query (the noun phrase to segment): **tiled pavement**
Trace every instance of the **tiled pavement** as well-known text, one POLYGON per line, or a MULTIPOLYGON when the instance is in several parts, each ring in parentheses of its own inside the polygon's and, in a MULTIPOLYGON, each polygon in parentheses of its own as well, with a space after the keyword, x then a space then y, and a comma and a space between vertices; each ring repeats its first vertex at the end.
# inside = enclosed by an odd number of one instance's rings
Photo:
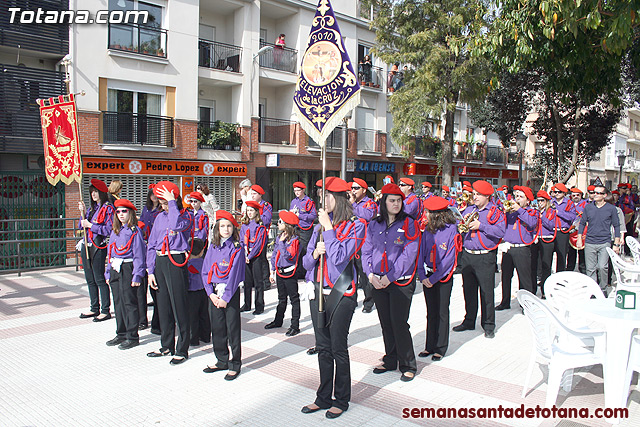
MULTIPOLYGON (((399 381, 399 372, 373 375, 371 371, 382 355, 381 333, 376 313, 365 314, 358 308, 354 316, 349 337, 352 374, 352 401, 349 410, 337 420, 327 420, 321 412, 304 416, 299 408, 313 401, 318 383, 317 360, 304 351, 314 343, 307 302, 302 303, 302 334, 291 338, 284 336, 285 328, 266 331, 263 326, 271 320, 275 310, 276 290, 266 291, 267 311, 259 316, 243 313, 242 337, 243 365, 240 377, 231 383, 223 380, 224 373, 204 374, 201 369, 215 361, 209 344, 190 349, 190 359, 181 366, 169 366, 169 358, 149 359, 144 354, 159 348, 159 337, 143 330, 139 347, 124 352, 104 344, 115 335, 115 320, 99 323, 78 319, 79 312, 88 309, 88 299, 82 273, 70 268, 25 274, 0 276, 0 426, 144 425, 165 426, 181 425, 266 426, 341 424, 350 426, 427 425, 504 425, 525 426, 576 425, 605 426, 604 420, 515 419, 463 420, 402 419, 402 408, 491 407, 543 406, 545 397, 544 368, 535 370, 531 386, 536 387, 523 399, 519 398, 531 349, 531 333, 514 300, 511 310, 497 313, 496 339, 485 339, 478 324, 476 331, 451 333, 449 353, 441 362, 419 359, 417 379, 408 383, 399 381)), ((604 407, 602 368, 579 371, 574 380, 574 389, 568 394, 560 391, 558 405, 564 408, 604 407)), ((414 295, 410 321, 416 353, 424 347, 425 307, 423 294, 414 295)), ((460 276, 456 274, 451 304, 451 324, 458 324, 465 315, 460 276)), ((640 418, 640 391, 634 390, 630 397, 630 418, 619 425, 637 425, 640 418)))

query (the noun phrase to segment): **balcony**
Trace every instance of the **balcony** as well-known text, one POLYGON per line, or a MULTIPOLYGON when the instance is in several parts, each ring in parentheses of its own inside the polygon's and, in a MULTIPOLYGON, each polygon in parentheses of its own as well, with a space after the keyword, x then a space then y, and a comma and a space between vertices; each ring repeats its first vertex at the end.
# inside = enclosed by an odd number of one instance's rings
POLYGON ((159 58, 167 58, 167 39, 168 35, 166 30, 143 25, 129 24, 109 24, 108 37, 108 49, 117 51, 128 52, 159 58))
POLYGON ((240 69, 242 48, 241 47, 228 44, 200 39, 199 42, 199 66, 209 68, 239 73, 240 69))
POLYGON ((270 118, 259 118, 259 122, 258 139, 259 143, 263 143, 287 145, 291 145, 295 139, 294 131, 295 133, 295 122, 287 120, 270 118))
POLYGON ((387 135, 386 145, 386 149, 387 155, 401 155, 404 148, 394 142, 391 138, 390 132, 388 132, 387 135))
POLYGON ((441 149, 441 142, 429 136, 415 136, 415 156, 420 157, 432 158, 436 159, 441 149))
POLYGON ((508 150, 507 157, 508 164, 512 164, 516 165, 520 163, 520 153, 517 151, 513 152, 509 151, 508 150))
POLYGON ((486 149, 486 162, 503 164, 505 163, 504 148, 499 147, 488 146, 486 149))
POLYGON ((198 144, 198 148, 203 149, 235 151, 240 151, 241 145, 241 137, 239 131, 239 126, 235 124, 223 122, 218 120, 213 122, 199 122, 198 127, 198 134, 197 138, 198 144))
MULTIPOLYGON (((326 141, 326 146, 327 150, 342 150, 344 127, 336 127, 329 135, 326 141)), ((320 149, 320 146, 317 141, 310 137, 308 137, 308 147, 314 149, 320 149)))
POLYGON ((170 117, 143 114, 102 111, 103 135, 103 144, 108 145, 118 145, 159 147, 174 148, 174 119, 170 117))
POLYGON ((384 83, 383 68, 374 66, 369 69, 363 69, 358 72, 360 83, 363 88, 369 88, 378 90, 382 91, 383 81, 384 83))
MULTIPOLYGON (((11 13, 8 12, 7 8, 12 6, 10 2, 3 2, 3 12, 0 16, 0 46, 5 46, 15 48, 19 45, 21 49, 36 51, 52 54, 62 57, 69 52, 69 26, 65 24, 46 24, 40 25, 30 24, 10 23, 11 13)), ((30 0, 26 6, 27 2, 23 1, 14 3, 13 7, 20 7, 34 11, 40 8, 47 11, 64 11, 69 10, 68 5, 68 0, 30 0)))
POLYGON ((259 57, 259 63, 260 67, 283 71, 295 74, 296 72, 297 56, 297 50, 285 47, 277 47, 275 44, 267 43, 261 40, 260 43, 260 48, 271 46, 273 49, 261 53, 259 57))
POLYGON ((377 140, 376 136, 378 131, 371 129, 359 128, 357 131, 358 151, 367 152, 380 152, 379 148, 377 145, 377 140))
POLYGON ((63 73, 47 70, 0 64, 0 107, 0 152, 35 154, 43 154, 43 147, 40 114, 36 99, 45 98, 61 95, 66 93, 63 73))

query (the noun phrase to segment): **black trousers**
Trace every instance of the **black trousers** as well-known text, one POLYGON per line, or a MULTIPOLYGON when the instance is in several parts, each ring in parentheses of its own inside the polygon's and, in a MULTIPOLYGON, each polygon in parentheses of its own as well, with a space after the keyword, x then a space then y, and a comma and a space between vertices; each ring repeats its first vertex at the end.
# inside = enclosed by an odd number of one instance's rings
POLYGON ((545 295, 544 284, 547 279, 551 274, 551 269, 555 245, 555 241, 551 242, 545 242, 541 240, 539 242, 540 247, 539 247, 541 267, 541 279, 539 285, 543 296, 545 295))
POLYGON ((471 254, 463 249, 462 264, 463 292, 464 296, 466 313, 463 323, 467 326, 474 328, 478 310, 478 290, 480 291, 481 315, 481 326, 487 331, 493 331, 495 328, 495 318, 494 295, 495 271, 497 260, 497 250, 493 250, 486 254, 471 254))
POLYGON ((569 234, 558 230, 557 233, 556 238, 554 241, 554 251, 556 254, 556 272, 566 271, 566 266, 567 254, 569 246, 569 234))
POLYGON ((153 309, 151 325, 151 328, 154 329, 160 330, 160 324, 158 304, 157 297, 157 290, 150 288, 149 291, 152 298, 153 304, 154 302, 153 309))
POLYGON ((298 283, 296 277, 287 278, 283 278, 276 274, 276 278, 278 297, 278 302, 276 310, 276 314, 274 322, 282 325, 287 304, 287 296, 291 302, 292 308, 292 314, 291 327, 298 329, 301 310, 300 305, 300 300, 298 290, 298 283))
POLYGON ((139 323, 138 300, 137 294, 139 287, 131 287, 133 275, 133 262, 126 262, 121 265, 120 272, 116 272, 113 268, 110 271, 110 280, 109 284, 112 290, 116 322, 116 330, 117 336, 128 340, 135 341, 139 341, 138 329, 139 323))
POLYGON ((239 371, 241 366, 241 339, 240 300, 240 294, 237 290, 225 308, 216 308, 209 299, 209 314, 211 321, 211 326, 213 346, 214 353, 217 359, 216 366, 226 370, 239 371), (231 359, 228 358, 231 353, 231 359))
POLYGON ((364 296, 363 305, 365 309, 372 309, 374 305, 373 291, 374 289, 363 270, 361 256, 361 252, 358 252, 358 255, 355 259, 355 266, 358 284, 358 288, 363 289, 364 296))
POLYGON ((448 348, 449 340, 450 312, 449 307, 453 284, 453 276, 448 281, 435 283, 430 289, 423 285, 423 290, 427 311, 427 324, 425 350, 430 353, 437 353, 444 356, 448 348))
MULTIPOLYGON (((266 259, 261 255, 250 260, 250 262, 246 265, 244 285, 244 305, 248 310, 252 306, 251 301, 252 299, 251 294, 253 288, 255 291, 255 309, 258 311, 264 311, 265 304, 264 301, 264 293, 265 285, 263 282, 263 264, 266 263, 266 259)), ((262 250, 265 252, 266 248, 262 250)))
MULTIPOLYGON (((344 411, 348 409, 351 393, 350 363, 348 349, 348 335, 353 314, 357 304, 356 293, 352 296, 342 298, 336 307, 329 327, 323 328, 314 327, 319 366, 320 382, 316 395, 315 404, 324 409, 334 406, 344 411)), ((310 302, 311 314, 312 318, 318 315, 318 295, 315 299, 310 302)))
POLYGON ((503 254, 502 259, 501 278, 502 296, 501 305, 510 305, 511 295, 511 285, 514 269, 518 272, 519 288, 534 293, 534 288, 532 280, 531 257, 531 250, 530 246, 523 246, 521 247, 511 247, 508 251, 503 254))
POLYGON ((386 369, 393 370, 399 367, 401 372, 417 372, 417 367, 412 338, 409 328, 408 319, 413 294, 415 290, 415 280, 411 283, 402 287, 392 283, 384 289, 373 289, 373 299, 375 303, 382 330, 385 353, 382 359, 383 365, 386 369))
MULTIPOLYGON (((188 281, 188 271, 186 266, 178 267, 171 262, 168 256, 157 256, 155 275, 158 286, 157 295, 157 301, 161 333, 161 345, 163 349, 168 349, 178 357, 188 357, 188 350, 190 342, 190 332, 189 313, 187 297, 188 281), (178 338, 176 345, 175 336, 176 324, 178 329, 178 338)), ((175 262, 180 264, 185 261, 185 254, 173 255, 175 262)))
POLYGON ((306 253, 309 241, 312 235, 313 231, 313 226, 307 230, 303 230, 297 227, 298 232, 299 244, 299 255, 296 273, 296 279, 304 279, 306 274, 306 270, 304 269, 302 261, 303 257, 306 253))
POLYGON ((198 345, 200 340, 207 342, 211 339, 211 324, 208 311, 209 299, 204 289, 193 291, 188 291, 187 295, 189 311, 190 331, 190 341, 191 345, 198 345))
POLYGON ((569 245, 567 255, 566 271, 574 271, 576 264, 576 260, 578 260, 578 264, 579 272, 586 275, 586 267, 584 253, 584 249, 578 250, 575 249, 569 245))
POLYGON ((88 287, 90 299, 90 311, 95 313, 110 314, 110 298, 109 287, 106 283, 105 276, 105 261, 107 253, 107 249, 96 249, 95 245, 89 248, 90 263, 86 257, 86 251, 84 246, 81 251, 82 261, 85 277, 88 287))
POLYGON ((141 285, 137 289, 138 310, 139 314, 139 325, 145 324, 146 326, 148 323, 147 312, 147 299, 148 281, 148 277, 146 272, 141 282, 141 285))
POLYGON ((264 289, 270 288, 271 286, 269 278, 270 278, 270 272, 269 263, 267 259, 268 234, 267 237, 267 241, 264 248, 262 252, 259 256, 263 258, 262 267, 262 276, 264 289))

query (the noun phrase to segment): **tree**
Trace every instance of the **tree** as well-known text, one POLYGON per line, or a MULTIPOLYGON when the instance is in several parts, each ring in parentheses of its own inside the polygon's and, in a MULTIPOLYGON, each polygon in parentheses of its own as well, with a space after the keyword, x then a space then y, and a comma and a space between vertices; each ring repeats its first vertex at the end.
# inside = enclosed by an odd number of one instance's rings
POLYGON ((407 64, 410 69, 404 76, 404 86, 391 96, 390 105, 394 123, 391 133, 392 138, 402 145, 410 146, 412 136, 424 134, 425 125, 430 121, 438 121, 443 115, 445 120, 444 136, 439 165, 442 169, 443 183, 452 185, 452 161, 455 107, 460 102, 474 100, 486 92, 489 72, 488 63, 484 58, 471 55, 471 44, 480 32, 487 27, 487 2, 482 0, 365 0, 367 5, 373 5, 378 14, 370 24, 375 29, 377 44, 373 52, 388 64, 407 64))
POLYGON ((579 157, 583 109, 604 98, 614 106, 618 104, 621 85, 621 62, 624 51, 630 47, 638 36, 637 14, 640 9, 640 0, 611 0, 604 2, 597 0, 503 0, 496 4, 500 17, 494 21, 489 33, 476 40, 477 50, 489 55, 497 67, 514 72, 523 69, 541 69, 548 77, 544 89, 545 99, 553 129, 549 135, 553 160, 552 175, 558 181, 565 182, 574 174, 579 157), (573 120, 573 127, 569 131, 562 123, 567 120, 573 120), (572 115, 561 112, 569 105, 574 109, 572 115), (568 157, 570 161, 568 168, 564 169, 568 157), (567 132, 571 132, 571 139, 567 139, 567 132))

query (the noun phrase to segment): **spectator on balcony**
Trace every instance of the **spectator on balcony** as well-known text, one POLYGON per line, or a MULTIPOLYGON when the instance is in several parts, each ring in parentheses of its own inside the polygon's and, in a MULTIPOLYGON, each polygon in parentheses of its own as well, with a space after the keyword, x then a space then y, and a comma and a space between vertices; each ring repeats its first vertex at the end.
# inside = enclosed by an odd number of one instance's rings
POLYGON ((365 55, 365 56, 362 62, 362 67, 363 81, 367 84, 372 82, 372 63, 369 55, 365 55))
POLYGON ((394 64, 391 69, 388 75, 387 80, 387 87, 390 92, 394 92, 404 86, 402 79, 399 78, 398 74, 398 64, 394 64))
POLYGON ((282 61, 284 50, 286 46, 285 39, 285 34, 280 34, 274 43, 275 47, 273 54, 274 58, 274 61, 276 65, 280 65, 282 61))

